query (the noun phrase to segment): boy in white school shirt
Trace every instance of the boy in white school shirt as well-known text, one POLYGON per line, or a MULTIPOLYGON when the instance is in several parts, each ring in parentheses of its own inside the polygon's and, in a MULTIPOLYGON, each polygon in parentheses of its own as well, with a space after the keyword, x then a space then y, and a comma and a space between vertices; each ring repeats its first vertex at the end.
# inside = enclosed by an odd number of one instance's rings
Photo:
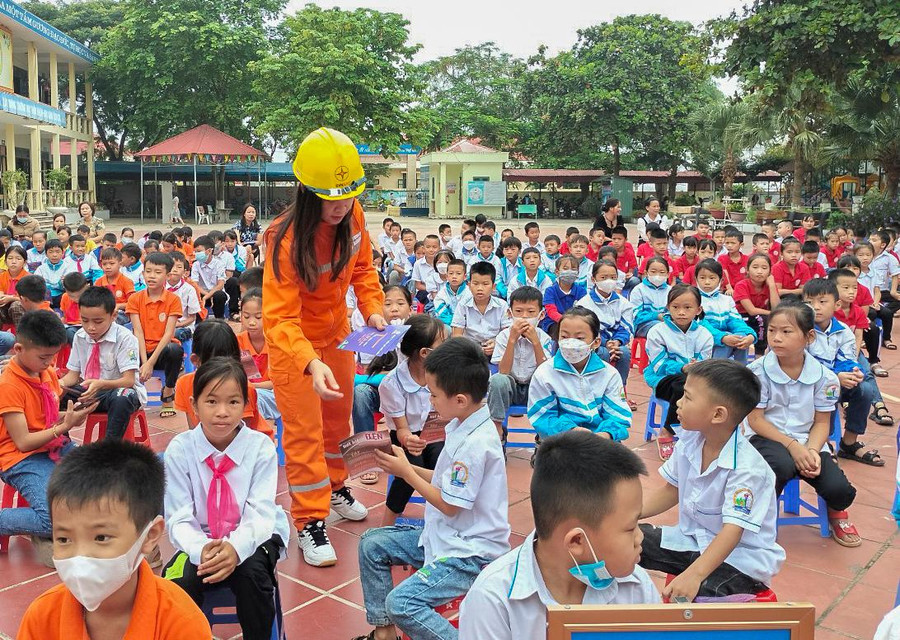
POLYGON ((753 372, 741 363, 725 359, 699 361, 685 368, 686 378, 683 397, 678 401, 678 414, 683 431, 671 457, 659 470, 667 484, 644 498, 641 519, 652 517, 678 506, 679 520, 676 526, 655 527, 649 524, 640 524, 644 539, 640 563, 643 568, 675 574, 675 579, 663 589, 663 597, 691 602, 696 596, 719 597, 735 594, 754 594, 765 590, 784 562, 786 552, 776 543, 777 499, 774 474, 765 460, 743 435, 739 425, 760 401, 761 386, 753 372))
POLYGON ((642 490, 639 476, 647 474, 644 464, 635 453, 622 445, 581 430, 572 430, 544 439, 538 451, 531 483, 532 509, 536 528, 520 546, 496 560, 483 570, 463 601, 460 613, 460 640, 545 640, 547 607, 553 605, 651 604, 660 602, 660 595, 647 573, 637 563, 641 550, 642 533, 637 524, 640 515, 642 490))
POLYGON ((367 621, 377 628, 356 640, 394 640, 397 635, 394 625, 412 638, 432 637, 455 640, 459 632, 433 608, 466 593, 484 566, 509 550, 508 502, 505 463, 498 435, 487 409, 482 404, 488 385, 488 362, 481 350, 469 340, 452 337, 429 354, 425 361, 426 382, 431 392, 433 408, 450 423, 446 426, 446 440, 433 472, 411 466, 401 447, 393 447, 393 456, 376 451, 378 463, 386 472, 406 481, 426 500, 424 529, 406 526, 371 529, 362 536, 359 545, 359 564, 367 621), (405 564, 421 568, 394 589, 391 575, 392 566, 405 564))
POLYGON ((147 401, 147 393, 138 376, 140 364, 137 338, 130 330, 116 323, 116 299, 112 292, 104 287, 89 287, 79 298, 78 305, 82 325, 74 337, 67 365, 68 373, 59 382, 72 399, 86 403, 94 398, 100 400, 94 411, 105 412, 108 417, 105 438, 120 439, 124 436, 131 418, 147 401))
POLYGON ((472 295, 461 298, 454 312, 451 324, 453 337, 464 336, 477 342, 489 358, 493 355, 496 336, 504 329, 510 326, 512 322, 508 315, 508 306, 506 301, 491 295, 495 285, 496 271, 492 263, 479 261, 471 265, 469 288, 472 295))
MULTIPOLYGON (((491 376, 487 400, 491 416, 499 431, 511 405, 525 406, 528 402, 528 389, 533 374, 538 365, 551 358, 552 338, 537 326, 543 318, 543 293, 535 287, 524 286, 515 290, 510 297, 510 311, 513 324, 498 334, 491 362, 498 366, 498 373, 491 376)), ((505 444, 506 434, 504 428, 503 439, 505 444)))
POLYGON ((204 308, 211 304, 214 317, 221 319, 225 317, 225 309, 228 297, 223 289, 227 278, 226 265, 219 256, 214 255, 215 243, 209 236, 201 236, 194 242, 195 252, 195 261, 191 270, 191 278, 199 287, 202 294, 200 305, 204 308))

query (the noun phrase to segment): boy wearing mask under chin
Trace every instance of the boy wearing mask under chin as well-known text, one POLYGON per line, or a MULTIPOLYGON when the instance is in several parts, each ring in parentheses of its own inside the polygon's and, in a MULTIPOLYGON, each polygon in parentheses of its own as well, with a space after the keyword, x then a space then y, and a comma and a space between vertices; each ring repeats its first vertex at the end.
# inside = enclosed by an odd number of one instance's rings
POLYGON ((556 281, 544 293, 543 303, 544 309, 544 318, 538 325, 556 341, 558 334, 558 324, 562 316, 566 311, 574 306, 576 302, 585 296, 587 292, 585 284, 578 282, 578 262, 573 256, 563 255, 558 258, 555 265, 556 281))
POLYGON ((551 437, 544 441, 536 458, 531 484, 532 505, 535 529, 519 547, 508 552, 483 569, 461 605, 459 640, 542 640, 546 637, 547 605, 655 604, 660 602, 660 595, 646 571, 636 564, 641 553, 642 532, 637 523, 641 510, 642 492, 640 476, 647 474, 644 464, 630 449, 581 430, 574 430, 551 437))

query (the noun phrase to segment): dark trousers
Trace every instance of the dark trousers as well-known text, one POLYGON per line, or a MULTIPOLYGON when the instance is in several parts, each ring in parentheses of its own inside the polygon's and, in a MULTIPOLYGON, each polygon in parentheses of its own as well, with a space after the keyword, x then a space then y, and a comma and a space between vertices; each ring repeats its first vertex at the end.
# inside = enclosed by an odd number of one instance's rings
POLYGON ((173 342, 167 345, 160 354, 156 363, 154 369, 164 371, 164 386, 168 388, 174 388, 183 363, 184 352, 181 345, 173 342))
MULTIPOLYGON (((141 406, 139 396, 133 388, 120 388, 105 391, 96 395, 99 401, 94 411, 107 414, 107 425, 105 439, 114 439, 119 440, 123 438, 133 414, 139 410, 141 406)), ((68 391, 63 394, 60 405, 64 409, 69 399, 76 403, 80 394, 84 391, 83 386, 73 387, 73 392, 68 391)))
POLYGON ((754 354, 758 357, 764 354, 768 346, 767 341, 767 332, 769 317, 768 315, 752 315, 741 314, 742 318, 755 333, 757 337, 757 341, 754 346, 754 354))
MULTIPOLYGON (((387 494, 386 505, 391 512, 398 514, 403 512, 413 493, 413 488, 405 481, 400 478, 394 477, 387 494)), ((435 442, 427 445, 421 455, 413 456, 407 452, 406 455, 412 464, 427 469, 434 469, 445 442, 435 442)), ((393 445, 401 446, 395 431, 391 429, 390 435, 393 445)))
POLYGON ((67 344, 71 347, 73 343, 74 337, 81 328, 81 325, 67 325, 65 326, 67 338, 67 344))
MULTIPOLYGON (((639 564, 645 569, 659 571, 678 576, 700 557, 700 552, 668 550, 662 547, 662 528, 641 522, 640 527, 644 536, 639 564)), ((766 585, 740 571, 727 563, 723 563, 712 572, 701 584, 697 595, 705 597, 720 597, 737 594, 754 594, 767 589, 766 585)))
POLYGON ((790 454, 784 446, 774 441, 755 435, 750 438, 751 444, 756 448, 774 471, 776 478, 776 494, 779 495, 790 480, 799 477, 815 489, 816 493, 824 499, 830 510, 843 511, 851 505, 856 495, 856 490, 850 483, 840 468, 827 451, 823 455, 820 451, 821 467, 819 475, 814 478, 807 478, 800 475, 790 454))
POLYGON ((223 586, 229 588, 235 596, 237 614, 244 638, 248 640, 270 640, 276 613, 275 592, 277 581, 275 570, 280 550, 284 546, 279 535, 273 535, 271 539, 258 547, 255 553, 237 566, 231 575, 221 582, 213 584, 202 583, 205 576, 197 576, 197 567, 191 563, 184 552, 177 552, 162 572, 162 576, 178 584, 194 601, 198 606, 202 606, 205 591, 223 586))
POLYGON ((224 290, 228 297, 228 303, 229 315, 231 315, 239 312, 239 308, 241 295, 240 294, 239 279, 240 273, 236 271, 233 276, 227 279, 224 286, 224 290))
POLYGON ((674 435, 674 431, 671 426, 678 423, 677 412, 677 403, 684 394, 684 386, 686 379, 684 372, 667 376, 661 379, 658 383, 654 393, 656 397, 669 403, 669 408, 665 418, 663 427, 670 435, 674 435))
MULTIPOLYGON (((211 307, 213 316, 222 320, 225 316, 226 303, 228 302, 228 296, 224 291, 220 290, 215 292, 211 298, 211 302, 207 302, 207 308, 211 307)), ((228 286, 226 280, 226 287, 228 286)))
POLYGON ((884 329, 885 340, 889 334, 885 327, 892 326, 893 319, 893 315, 888 308, 883 306, 877 311, 870 306, 868 316, 870 327, 863 332, 863 340, 864 344, 870 364, 875 364, 880 362, 879 353, 881 345, 880 337, 881 335, 881 330, 876 324, 876 320, 880 318, 884 329))
POLYGON ((883 328, 883 341, 887 341, 891 340, 893 323, 893 314, 900 310, 900 300, 891 295, 889 291, 881 291, 881 303, 882 307, 878 312, 878 317, 882 318, 883 328))

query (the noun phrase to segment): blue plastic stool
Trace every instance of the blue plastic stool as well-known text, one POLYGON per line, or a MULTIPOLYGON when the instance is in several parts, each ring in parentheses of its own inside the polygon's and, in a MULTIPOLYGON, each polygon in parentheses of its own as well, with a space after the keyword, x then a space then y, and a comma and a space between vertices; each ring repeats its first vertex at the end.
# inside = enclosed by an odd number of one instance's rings
POLYGON ((656 436, 665 423, 665 418, 669 409, 669 403, 656 397, 652 394, 648 406, 644 437, 647 442, 651 440, 656 436), (657 406, 660 410, 660 416, 657 421, 656 414, 657 406))
POLYGON ((162 370, 154 370, 150 379, 159 379, 161 386, 160 391, 147 391, 148 398, 147 407, 158 407, 162 405, 161 398, 161 393, 165 383, 165 372, 162 370))
MULTIPOLYGON (((425 504, 426 500, 422 497, 418 496, 414 493, 409 499, 409 503, 414 504, 425 504)), ((390 487, 394 480, 394 476, 388 474, 388 478, 387 487, 389 491, 390 487)))
POLYGON ((278 466, 283 467, 285 466, 285 454, 282 441, 284 428, 282 418, 275 419, 276 435, 276 446, 278 461, 278 466))
POLYGON ((777 527, 795 525, 818 525, 821 537, 826 538, 830 536, 830 527, 828 519, 828 510, 824 499, 819 496, 817 505, 813 505, 800 498, 800 478, 794 478, 787 484, 778 500, 780 509, 779 515, 777 519, 777 527), (808 516, 800 515, 801 507, 812 514, 808 516), (782 513, 787 514, 794 514, 786 517, 782 513))
MULTIPOLYGON (((217 613, 214 609, 235 609, 235 596, 229 588, 224 586, 205 591, 203 604, 200 608, 211 626, 227 624, 240 624, 236 612, 225 612, 217 613)), ((276 581, 275 595, 276 613, 271 636, 271 640, 286 640, 283 628, 283 617, 278 586, 276 581)))
MULTIPOLYGON (((532 436, 536 436, 536 432, 533 427, 523 428, 508 428, 508 420, 511 415, 527 415, 527 407, 520 405, 513 405, 509 407, 502 423, 503 428, 510 434, 514 433, 519 434, 528 434, 532 436)), ((518 448, 533 449, 537 447, 533 437, 530 441, 524 442, 511 442, 507 439, 506 448, 518 448)))
POLYGON ((424 518, 407 518, 402 516, 395 519, 395 525, 402 526, 411 526, 420 528, 424 527, 424 518))
POLYGON ((839 446, 842 438, 842 429, 841 418, 840 414, 841 410, 838 406, 832 413, 831 430, 829 435, 829 439, 833 444, 836 451, 839 446))
POLYGON ((185 373, 191 373, 195 371, 195 367, 191 361, 190 356, 192 352, 192 338, 182 342, 182 346, 184 351, 184 361, 183 365, 185 373))

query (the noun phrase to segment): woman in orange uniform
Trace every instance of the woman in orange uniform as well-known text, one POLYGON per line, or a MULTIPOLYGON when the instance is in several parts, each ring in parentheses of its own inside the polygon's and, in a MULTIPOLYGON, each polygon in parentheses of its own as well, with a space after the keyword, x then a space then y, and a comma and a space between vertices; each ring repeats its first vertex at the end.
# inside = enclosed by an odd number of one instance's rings
POLYGON ((352 497, 344 483, 347 476, 338 443, 349 435, 355 366, 353 353, 336 349, 349 332, 345 295, 352 284, 360 311, 370 327, 384 330, 383 295, 372 261, 371 246, 362 208, 356 199, 366 185, 357 149, 345 134, 322 127, 309 135, 300 145, 292 169, 300 182, 295 200, 265 233, 266 258, 264 272, 263 319, 269 354, 269 374, 284 424, 282 443, 286 456, 286 469, 292 500, 291 510, 305 562, 314 566, 331 566, 338 560, 326 533, 324 521, 332 508, 344 519, 363 520, 368 510, 352 497))

